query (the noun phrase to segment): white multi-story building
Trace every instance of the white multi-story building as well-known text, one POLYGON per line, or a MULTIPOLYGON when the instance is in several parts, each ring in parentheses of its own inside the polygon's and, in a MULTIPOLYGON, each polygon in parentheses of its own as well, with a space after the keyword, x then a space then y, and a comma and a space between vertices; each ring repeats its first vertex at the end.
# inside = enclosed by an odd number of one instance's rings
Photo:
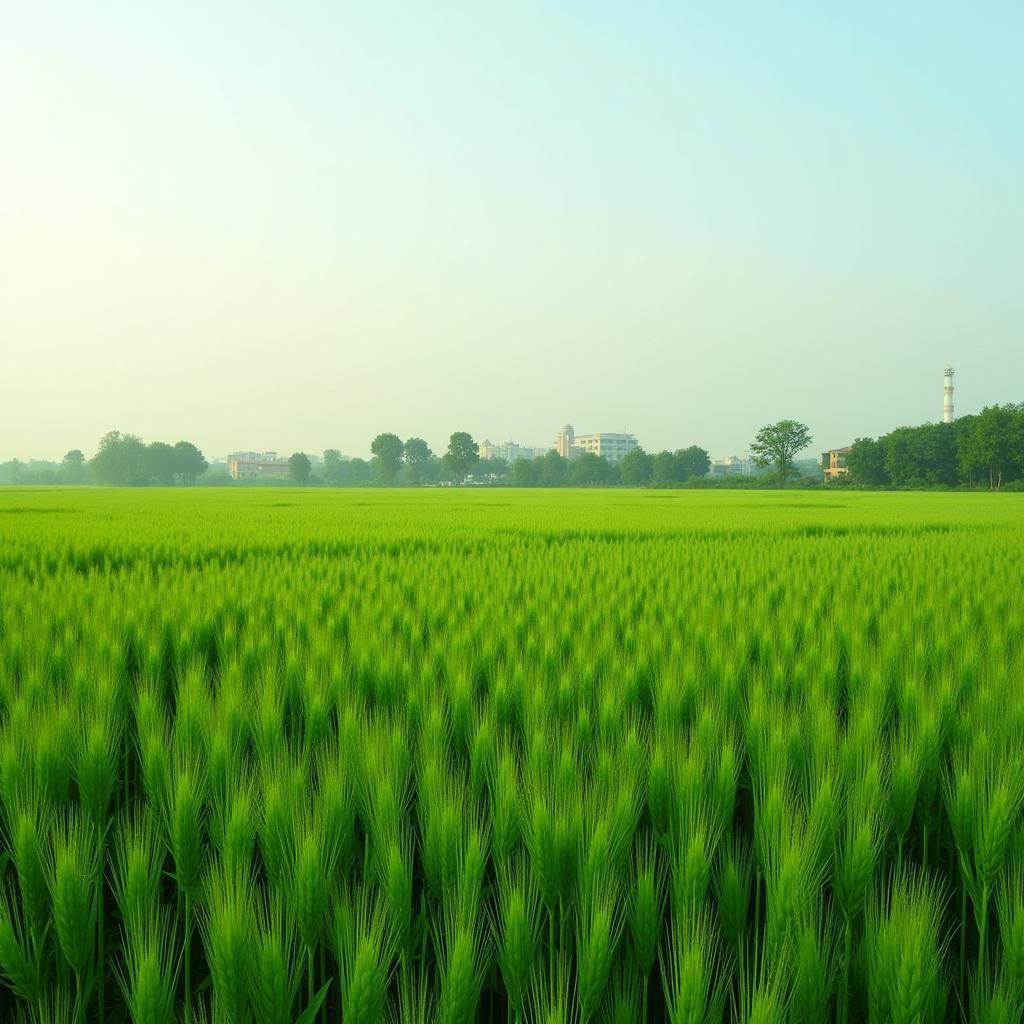
POLYGON ((511 441, 496 443, 486 440, 479 445, 479 454, 482 459, 503 459, 511 463, 521 457, 523 449, 518 443, 511 441))
POLYGON ((558 433, 554 443, 554 449, 564 458, 571 459, 585 452, 589 452, 604 458, 610 462, 618 462, 630 451, 639 446, 635 436, 627 433, 597 433, 576 435, 571 424, 565 424, 558 433))
POLYGON ((712 461, 710 468, 709 475, 714 476, 733 476, 737 475, 748 476, 753 475, 755 468, 753 461, 749 458, 741 458, 737 456, 732 456, 712 461))
POLYGON ((604 458, 611 463, 618 462, 630 452, 638 447, 638 441, 634 435, 626 433, 595 433, 576 436, 573 444, 574 454, 590 452, 604 458))
POLYGON ((571 459, 585 452, 589 452, 604 458, 610 462, 618 462, 630 451, 638 447, 638 441, 634 435, 626 433, 597 433, 576 435, 571 424, 566 424, 560 430, 555 440, 554 449, 564 458, 571 459))
POLYGON ((503 459, 510 463, 520 459, 531 460, 544 454, 545 449, 521 445, 512 441, 497 443, 486 440, 479 444, 479 452, 481 459, 503 459))

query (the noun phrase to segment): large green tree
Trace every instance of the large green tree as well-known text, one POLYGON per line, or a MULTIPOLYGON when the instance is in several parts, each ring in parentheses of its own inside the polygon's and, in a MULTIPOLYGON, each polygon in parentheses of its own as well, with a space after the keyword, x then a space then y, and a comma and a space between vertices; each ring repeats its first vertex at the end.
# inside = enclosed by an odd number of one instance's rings
POLYGON ((669 486, 682 482, 684 478, 676 455, 666 450, 654 455, 652 463, 651 484, 657 487, 669 486))
POLYGON ((340 451, 336 449, 326 449, 322 454, 324 482, 332 486, 338 486, 344 481, 344 462, 340 451))
POLYGON ((802 423, 788 418, 765 426, 760 429, 751 445, 751 454, 756 464, 764 468, 775 466, 781 488, 785 486, 787 481, 795 472, 794 464, 795 456, 810 445, 812 438, 808 427, 802 423))
POLYGON ((1024 402, 1016 405, 1016 412, 1010 432, 1010 454, 1016 480, 1024 479, 1024 402))
POLYGON ((360 458, 352 458, 345 466, 344 482, 351 486, 365 486, 371 483, 373 476, 373 468, 369 462, 360 458))
POLYGON ((696 445, 692 445, 684 449, 677 450, 675 454, 677 459, 681 476, 684 481, 706 476, 710 469, 711 462, 709 454, 705 449, 696 445))
POLYGON ((85 457, 81 450, 74 449, 67 452, 62 461, 60 469, 61 482, 75 484, 84 482, 86 462, 85 457))
POLYGON ((428 474, 428 470, 434 454, 425 440, 418 437, 411 437, 405 441, 403 457, 405 471, 404 475, 411 484, 417 485, 425 482, 428 474))
POLYGON ((539 466, 538 485, 545 487, 559 487, 565 485, 568 475, 570 462, 555 450, 549 450, 538 460, 539 466))
POLYGON ((850 478, 855 483, 873 486, 883 486, 889 483, 889 477, 886 468, 886 446, 883 440, 877 440, 870 438, 856 438, 846 458, 846 462, 850 478))
POLYGON ((146 447, 137 435, 122 433, 118 431, 109 431, 100 441, 97 452, 89 464, 94 477, 98 483, 115 486, 138 486, 147 482, 146 461, 146 447))
POLYGON ((511 472, 511 483, 517 487, 535 487, 539 483, 541 459, 534 459, 518 458, 512 463, 511 472))
POLYGON ((570 462, 569 479, 573 486, 583 486, 603 484, 608 482, 611 467, 607 460, 593 452, 583 452, 570 462))
POLYGON ((971 430, 962 441, 960 460, 961 465, 987 476, 990 489, 1000 490, 1007 475, 1014 475, 1016 468, 1016 437, 1021 410, 1013 404, 986 406, 974 420, 971 430))
POLYGON ((647 486, 652 480, 654 457, 638 447, 628 452, 618 464, 622 483, 628 486, 647 486))
POLYGON ((299 486, 304 486, 309 482, 312 471, 312 466, 308 455, 302 452, 295 452, 288 458, 289 472, 289 476, 294 483, 299 486))
POLYGON ((382 484, 389 485, 393 484, 400 468, 404 451, 404 445, 400 437, 394 433, 384 432, 376 436, 371 444, 371 452, 374 457, 374 466, 379 480, 382 484))
POLYGON ((899 427, 881 439, 886 445, 885 469, 892 485, 901 488, 927 488, 955 486, 959 480, 959 470, 957 454, 957 433, 953 424, 930 423, 915 427, 899 427))
POLYGON ((202 452, 195 444, 180 439, 174 446, 174 472, 178 482, 184 485, 194 485, 198 477, 205 473, 208 468, 208 463, 202 452))
POLYGON ((445 467, 456 482, 461 483, 479 460, 479 446, 468 432, 455 432, 450 435, 448 449, 444 457, 445 467))
POLYGON ((176 457, 174 448, 165 442, 155 441, 146 446, 145 470, 148 481, 160 486, 169 486, 174 484, 176 469, 176 457))

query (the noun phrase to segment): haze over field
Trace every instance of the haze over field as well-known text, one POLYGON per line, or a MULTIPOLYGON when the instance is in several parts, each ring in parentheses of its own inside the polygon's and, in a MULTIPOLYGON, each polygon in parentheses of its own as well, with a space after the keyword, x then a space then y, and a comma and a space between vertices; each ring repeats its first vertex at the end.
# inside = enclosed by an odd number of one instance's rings
POLYGON ((556 5, 112 4, 7 4, 0 41, 0 380, 0 458, 56 458, 115 427, 170 441, 189 436, 212 457, 237 448, 366 451, 378 431, 422 436, 441 451, 451 430, 545 444, 567 418, 581 431, 630 429, 649 451, 699 442, 717 455, 744 451, 760 424, 791 415, 809 424, 818 448, 941 416, 943 365, 956 366, 957 413, 1021 398, 1024 369, 1022 61, 1024 10, 1019 3, 809 5, 556 5))

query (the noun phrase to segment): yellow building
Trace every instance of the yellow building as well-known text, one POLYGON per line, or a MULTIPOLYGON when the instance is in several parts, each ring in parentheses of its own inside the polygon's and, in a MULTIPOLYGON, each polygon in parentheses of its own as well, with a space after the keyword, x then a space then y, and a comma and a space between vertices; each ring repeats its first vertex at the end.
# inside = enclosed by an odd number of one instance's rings
POLYGON ((835 449, 822 453, 821 465, 825 481, 837 478, 850 474, 846 462, 846 457, 852 449, 848 446, 835 449))
POLYGON ((567 424, 562 427, 557 436, 555 441, 554 448, 560 456, 566 459, 571 459, 576 454, 574 450, 575 440, 574 430, 571 424, 567 424))

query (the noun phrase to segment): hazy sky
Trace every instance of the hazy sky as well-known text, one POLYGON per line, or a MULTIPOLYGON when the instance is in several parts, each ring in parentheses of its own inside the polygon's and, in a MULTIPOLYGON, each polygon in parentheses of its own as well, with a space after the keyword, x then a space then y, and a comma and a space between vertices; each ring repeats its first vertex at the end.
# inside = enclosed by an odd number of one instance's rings
POLYGON ((546 444, 566 419, 580 432, 630 429, 649 450, 700 442, 716 456, 743 451, 759 424, 792 416, 812 426, 815 450, 941 416, 943 365, 955 365, 958 413, 1024 397, 1024 14, 1022 3, 508 3, 79 2, 0 0, 0 458, 57 457, 73 446, 92 454, 102 433, 115 427, 158 440, 194 439, 211 458, 235 449, 339 449, 362 456, 379 430, 421 435, 439 449, 456 428, 494 439, 546 444))

